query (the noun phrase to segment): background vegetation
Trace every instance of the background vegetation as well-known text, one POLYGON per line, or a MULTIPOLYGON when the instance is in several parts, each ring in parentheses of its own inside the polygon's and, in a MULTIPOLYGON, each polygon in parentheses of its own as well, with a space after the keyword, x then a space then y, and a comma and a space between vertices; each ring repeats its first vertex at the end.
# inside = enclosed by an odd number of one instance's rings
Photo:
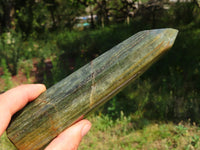
POLYGON ((88 62, 135 33, 142 30, 158 28, 166 28, 171 27, 179 30, 179 34, 171 51, 167 54, 136 81, 121 92, 89 118, 93 123, 93 128, 91 132, 84 140, 80 149, 200 149, 200 143, 199 139, 200 109, 200 50, 200 9, 195 1, 181 2, 159 1, 155 0, 145 1, 115 0, 70 0, 66 1, 60 0, 29 0, 25 1, 17 0, 1 0, 0 5, 0 83, 1 81, 0 89, 3 91, 22 83, 44 83, 49 87, 76 70, 88 62), (84 16, 89 19, 80 19, 80 16, 84 16))

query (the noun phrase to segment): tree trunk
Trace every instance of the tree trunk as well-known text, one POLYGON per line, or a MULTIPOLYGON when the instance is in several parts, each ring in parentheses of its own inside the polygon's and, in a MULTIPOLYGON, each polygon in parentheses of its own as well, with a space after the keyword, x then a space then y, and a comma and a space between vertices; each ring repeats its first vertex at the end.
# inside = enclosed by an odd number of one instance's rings
POLYGON ((101 15, 101 25, 104 29, 105 24, 104 26, 104 17, 105 16, 101 15))
POLYGON ((55 29, 56 25, 54 13, 54 12, 51 8, 50 12, 51 14, 51 18, 53 23, 52 28, 55 29))
POLYGON ((126 18, 126 22, 129 26, 130 22, 130 19, 129 14, 126 18))
POLYGON ((94 29, 95 27, 94 20, 93 16, 94 18, 93 13, 93 8, 94 7, 90 6, 90 10, 91 20, 91 28, 94 29))
POLYGON ((13 23, 14 18, 14 14, 15 10, 14 8, 13 1, 12 0, 8 0, 4 2, 1 2, 1 3, 3 7, 3 13, 4 11, 3 16, 2 25, 3 29, 10 29, 14 26, 11 25, 15 25, 13 23))

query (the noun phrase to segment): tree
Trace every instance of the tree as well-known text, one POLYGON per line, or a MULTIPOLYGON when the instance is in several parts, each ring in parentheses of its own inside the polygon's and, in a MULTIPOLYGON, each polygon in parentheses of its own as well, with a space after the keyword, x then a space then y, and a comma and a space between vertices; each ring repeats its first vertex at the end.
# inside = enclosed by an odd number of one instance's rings
POLYGON ((1 8, 0 15, 0 20, 1 24, 0 24, 2 29, 6 29, 7 30, 13 27, 11 26, 14 24, 12 24, 14 20, 14 10, 15 12, 14 5, 14 0, 1 0, 0 3, 1 8))
POLYGON ((1 0, 0 3, 0 25, 2 30, 14 28, 15 29, 16 27, 16 31, 20 31, 24 33, 28 36, 35 32, 40 33, 48 29, 53 29, 57 28, 64 27, 71 29, 76 22, 76 17, 80 15, 83 11, 83 9, 72 0, 64 1, 66 0, 25 0, 27 1, 21 0, 1 0))
POLYGON ((163 2, 162 0, 149 0, 148 2, 141 5, 138 13, 140 15, 143 17, 144 22, 149 21, 151 24, 151 28, 155 28, 157 23, 158 19, 161 18, 162 14, 164 13, 163 2))
POLYGON ((174 23, 183 24, 188 24, 190 23, 195 19, 194 14, 195 4, 195 0, 194 0, 187 2, 183 2, 177 1, 177 2, 174 7, 174 12, 175 20, 176 22, 174 23))
POLYGON ((130 17, 133 17, 135 9, 136 9, 135 0, 120 0, 120 1, 118 0, 117 8, 116 5, 116 1, 115 4, 116 10, 119 12, 120 16, 124 22, 125 21, 128 25, 130 22, 130 17))
POLYGON ((52 29, 55 29, 57 25, 56 24, 56 19, 55 12, 56 14, 56 9, 58 9, 59 5, 59 3, 55 0, 44 0, 44 1, 46 4, 48 11, 50 12, 52 24, 52 29))

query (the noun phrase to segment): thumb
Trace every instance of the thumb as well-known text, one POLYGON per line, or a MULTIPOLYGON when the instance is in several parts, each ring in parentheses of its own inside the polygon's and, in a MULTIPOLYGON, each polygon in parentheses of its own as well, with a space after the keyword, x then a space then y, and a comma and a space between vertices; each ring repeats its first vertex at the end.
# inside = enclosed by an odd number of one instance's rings
POLYGON ((64 131, 59 135, 47 146, 45 150, 77 150, 83 136, 89 131, 91 127, 91 123, 87 120, 81 120, 64 131))

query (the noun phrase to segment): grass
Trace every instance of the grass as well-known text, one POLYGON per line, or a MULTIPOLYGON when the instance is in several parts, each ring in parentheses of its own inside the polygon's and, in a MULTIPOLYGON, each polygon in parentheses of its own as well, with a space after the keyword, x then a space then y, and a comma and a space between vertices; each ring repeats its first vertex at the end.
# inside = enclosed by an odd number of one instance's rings
POLYGON ((13 145, 9 140, 6 135, 6 132, 4 132, 4 133, 0 138, 0 150, 16 150, 16 149, 13 145))
POLYGON ((182 122, 178 124, 162 122, 155 123, 154 121, 150 122, 150 121, 142 128, 137 129, 136 125, 132 122, 130 117, 121 116, 121 118, 114 121, 105 116, 93 116, 89 118, 93 124, 92 128, 88 135, 83 139, 81 144, 79 148, 81 150, 91 150, 95 149, 102 150, 111 150, 115 149, 120 150, 131 150, 135 149, 148 150, 154 150, 156 149, 165 150, 172 149, 181 150, 200 149, 200 128, 194 124, 192 125, 186 121, 186 123, 182 122), (105 122, 110 122, 111 124, 109 125, 105 122))

